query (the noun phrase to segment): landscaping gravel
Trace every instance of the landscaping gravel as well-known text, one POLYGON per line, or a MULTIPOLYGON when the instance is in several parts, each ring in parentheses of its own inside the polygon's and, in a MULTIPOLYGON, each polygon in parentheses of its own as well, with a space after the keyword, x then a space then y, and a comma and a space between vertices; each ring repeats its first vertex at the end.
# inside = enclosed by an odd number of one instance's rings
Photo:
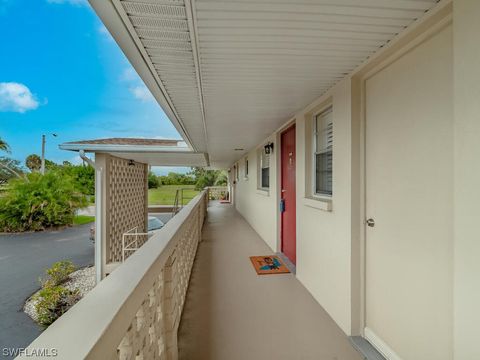
MULTIPOLYGON (((95 266, 91 266, 75 271, 69 275, 69 280, 61 285, 70 290, 78 289, 80 297, 85 296, 95 285, 95 266)), ((25 303, 24 308, 24 312, 28 315, 35 321, 37 321, 37 313, 35 307, 38 301, 34 300, 35 296, 40 290, 30 296, 25 303)))

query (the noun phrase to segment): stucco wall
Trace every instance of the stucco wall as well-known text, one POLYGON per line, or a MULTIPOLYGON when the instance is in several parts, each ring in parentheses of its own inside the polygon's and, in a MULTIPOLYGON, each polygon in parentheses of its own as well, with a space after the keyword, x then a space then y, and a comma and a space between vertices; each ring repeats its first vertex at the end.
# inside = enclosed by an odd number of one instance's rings
POLYGON ((351 257, 351 118, 350 79, 344 79, 314 104, 296 115, 297 137, 297 277, 346 333, 351 334, 351 257), (311 204, 322 205, 316 200, 307 200, 310 191, 306 187, 310 174, 304 171, 311 159, 306 148, 311 131, 306 131, 306 122, 311 120, 310 111, 330 100, 333 106, 333 131, 335 140, 333 147, 334 160, 333 165, 333 192, 331 212, 312 207, 311 204))
POLYGON ((480 47, 478 37, 480 33, 480 0, 454 0, 454 132, 455 136, 454 143, 455 148, 454 161, 455 167, 454 188, 454 286, 454 349, 455 359, 460 360, 480 359, 480 346, 479 342, 480 334, 478 327, 480 320, 480 283, 479 279, 480 271, 480 228, 478 224, 480 217, 480 168, 479 164, 480 154, 480 47))
MULTIPOLYGON (((313 104, 296 115, 296 153, 297 197, 297 277, 347 334, 351 334, 351 224, 351 122, 350 79, 344 79, 313 104), (306 115, 316 108, 329 101, 333 103, 334 131, 335 136, 334 151, 334 198, 332 211, 326 211, 310 206, 313 200, 305 200, 306 191, 305 186, 306 182, 305 171, 306 163, 312 160, 305 158, 306 137, 305 120, 306 115)), ((278 130, 258 146, 270 141, 275 143, 274 157, 270 162, 270 190, 268 194, 257 189, 257 149, 253 149, 247 156, 249 161, 249 172, 248 181, 244 176, 244 157, 238 161, 240 172, 239 180, 236 185, 236 194, 235 203, 237 209, 270 247, 274 251, 280 250, 277 219, 278 215, 277 186, 277 162, 280 151, 279 145, 276 141, 279 135, 278 130)))
MULTIPOLYGON (((245 176, 245 157, 241 158, 237 163, 239 167, 239 179, 235 185, 235 205, 237 209, 245 218, 255 230, 260 235, 274 252, 277 248, 277 203, 276 199, 277 193, 277 172, 276 155, 279 150, 277 146, 275 133, 258 145, 261 147, 268 142, 274 142, 274 152, 271 156, 270 161, 270 188, 268 192, 257 188, 258 184, 257 178, 258 174, 257 169, 258 166, 257 149, 253 149, 247 156, 249 163, 249 171, 248 180, 245 176)), ((233 167, 231 171, 233 175, 233 167)))

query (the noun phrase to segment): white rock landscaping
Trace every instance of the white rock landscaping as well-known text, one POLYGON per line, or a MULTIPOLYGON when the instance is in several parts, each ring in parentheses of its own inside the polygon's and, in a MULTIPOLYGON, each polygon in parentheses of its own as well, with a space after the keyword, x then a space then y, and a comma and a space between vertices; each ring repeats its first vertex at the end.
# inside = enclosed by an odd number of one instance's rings
MULTIPOLYGON (((94 265, 89 267, 83 268, 75 271, 69 275, 69 279, 61 285, 70 290, 78 289, 81 298, 87 294, 95 285, 95 269, 94 265)), ((41 290, 39 290, 28 298, 25 303, 23 311, 32 318, 36 322, 38 322, 36 307, 38 300, 35 300, 35 295, 41 290)))

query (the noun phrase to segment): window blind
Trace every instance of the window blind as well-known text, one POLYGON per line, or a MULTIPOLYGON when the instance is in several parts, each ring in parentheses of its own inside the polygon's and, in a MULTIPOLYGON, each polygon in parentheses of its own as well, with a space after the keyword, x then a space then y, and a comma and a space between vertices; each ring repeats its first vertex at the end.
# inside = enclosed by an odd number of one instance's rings
POLYGON ((315 117, 315 194, 332 196, 333 178, 333 115, 332 108, 330 107, 315 117))

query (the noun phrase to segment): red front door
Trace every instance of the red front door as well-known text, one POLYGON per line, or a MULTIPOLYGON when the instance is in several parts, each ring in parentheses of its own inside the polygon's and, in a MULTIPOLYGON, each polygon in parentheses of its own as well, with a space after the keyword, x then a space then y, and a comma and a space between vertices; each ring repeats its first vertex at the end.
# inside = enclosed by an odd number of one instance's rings
POLYGON ((291 260, 293 264, 296 264, 296 185, 295 140, 295 124, 281 134, 281 200, 283 203, 281 207, 281 230, 282 252, 291 260))

